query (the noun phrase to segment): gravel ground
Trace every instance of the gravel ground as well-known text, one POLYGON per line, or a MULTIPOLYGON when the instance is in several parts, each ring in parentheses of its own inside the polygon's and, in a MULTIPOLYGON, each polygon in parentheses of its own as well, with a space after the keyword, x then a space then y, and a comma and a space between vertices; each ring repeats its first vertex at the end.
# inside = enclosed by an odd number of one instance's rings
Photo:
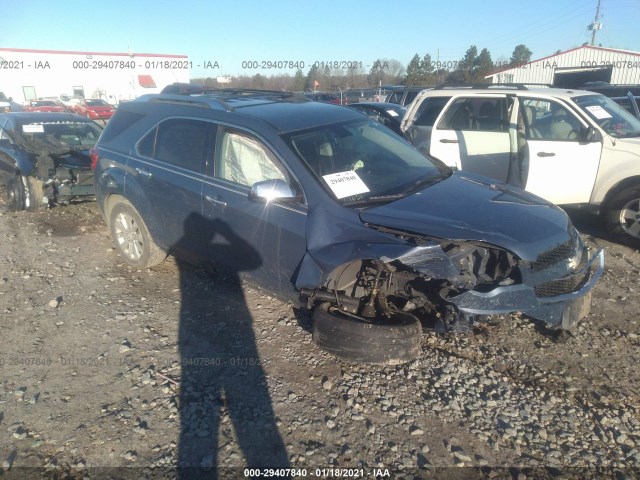
POLYGON ((640 271, 640 252, 608 241, 595 220, 575 214, 574 221, 587 236, 606 250, 606 271, 594 292, 592 312, 565 342, 519 315, 501 317, 469 334, 450 336, 424 333, 421 358, 404 366, 382 367, 346 363, 318 349, 311 340, 309 315, 231 277, 181 264, 170 258, 155 269, 138 271, 125 265, 113 250, 106 228, 92 202, 37 212, 0 212, 0 477, 15 478, 176 478, 176 462, 195 468, 183 476, 224 477, 245 478, 244 466, 293 468, 293 476, 425 478, 640 478, 640 350, 639 303, 636 293, 640 271))

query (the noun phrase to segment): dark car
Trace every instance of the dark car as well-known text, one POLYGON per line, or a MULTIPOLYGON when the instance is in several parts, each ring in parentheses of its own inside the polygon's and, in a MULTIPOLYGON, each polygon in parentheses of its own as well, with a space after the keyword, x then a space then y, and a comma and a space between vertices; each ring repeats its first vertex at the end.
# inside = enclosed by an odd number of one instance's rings
POLYGON ((349 103, 346 96, 344 97, 342 102, 338 96, 334 94, 321 92, 308 92, 303 95, 310 100, 316 102, 327 103, 337 105, 345 104, 349 103))
POLYGON ((386 126, 400 135, 403 135, 400 127, 406 108, 394 103, 380 102, 360 102, 348 105, 348 107, 358 110, 374 120, 386 126))
POLYGON ((392 89, 388 94, 384 100, 388 103, 394 103, 403 106, 408 106, 415 98, 421 91, 427 89, 424 87, 401 87, 392 89))
POLYGON ((301 302, 313 311, 313 338, 319 346, 342 357, 368 362, 399 363, 419 355, 422 326, 449 331, 465 329, 489 315, 520 311, 553 327, 568 328, 590 311, 590 291, 603 271, 603 253, 589 250, 563 210, 518 188, 475 175, 452 171, 439 161, 429 159, 389 129, 351 109, 314 102, 297 95, 280 92, 235 91, 192 95, 146 95, 120 106, 93 151, 97 201, 118 252, 132 267, 147 268, 163 261, 168 252, 195 262, 204 262, 245 274, 255 283, 280 297, 301 302))
POLYGON ((0 170, 5 178, 9 199, 9 207, 14 210, 33 210, 57 203, 65 203, 80 197, 92 197, 94 193, 90 156, 90 150, 96 143, 102 131, 101 127, 86 118, 66 113, 16 112, 0 114, 0 170))

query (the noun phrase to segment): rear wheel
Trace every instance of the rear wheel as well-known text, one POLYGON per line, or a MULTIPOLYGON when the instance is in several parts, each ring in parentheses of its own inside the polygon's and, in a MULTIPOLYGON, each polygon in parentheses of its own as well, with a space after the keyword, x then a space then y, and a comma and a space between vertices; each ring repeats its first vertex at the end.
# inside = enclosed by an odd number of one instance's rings
POLYGON ((628 187, 615 194, 613 198, 608 202, 606 210, 606 219, 608 230, 622 242, 636 247, 640 246, 640 185, 628 187))
POLYGON ((394 365, 408 362, 419 357, 422 332, 422 328, 418 319, 412 315, 404 312, 393 312, 390 318, 383 323, 370 323, 359 317, 342 311, 326 302, 316 307, 313 314, 313 340, 321 348, 339 357, 356 362, 394 365))
POLYGON ((113 206, 110 213, 109 225, 113 242, 119 253, 129 265, 139 268, 147 268, 161 263, 166 257, 166 253, 161 250, 154 241, 142 219, 136 210, 129 202, 121 201, 113 206))

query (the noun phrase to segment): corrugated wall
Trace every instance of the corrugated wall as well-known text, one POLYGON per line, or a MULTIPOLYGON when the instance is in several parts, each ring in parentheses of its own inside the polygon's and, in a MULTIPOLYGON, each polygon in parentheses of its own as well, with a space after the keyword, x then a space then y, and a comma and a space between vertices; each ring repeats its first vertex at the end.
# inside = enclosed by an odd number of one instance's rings
POLYGON ((640 53, 619 51, 596 47, 586 46, 534 61, 529 64, 500 72, 492 76, 493 83, 513 82, 518 83, 553 83, 554 76, 556 69, 601 67, 612 66, 612 74, 611 83, 620 84, 640 84, 640 53))

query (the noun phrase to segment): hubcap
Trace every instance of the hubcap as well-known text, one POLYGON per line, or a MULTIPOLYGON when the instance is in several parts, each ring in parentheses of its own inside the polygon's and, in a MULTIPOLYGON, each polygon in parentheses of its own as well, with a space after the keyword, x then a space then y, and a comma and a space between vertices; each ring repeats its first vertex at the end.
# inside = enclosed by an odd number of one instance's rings
POLYGON ((622 229, 625 233, 635 238, 640 238, 640 198, 636 198, 626 203, 623 207, 620 212, 619 222, 622 229))
POLYGON ((125 213, 119 213, 115 219, 114 226, 116 240, 122 252, 131 260, 139 260, 143 254, 143 239, 142 234, 133 217, 125 213))

